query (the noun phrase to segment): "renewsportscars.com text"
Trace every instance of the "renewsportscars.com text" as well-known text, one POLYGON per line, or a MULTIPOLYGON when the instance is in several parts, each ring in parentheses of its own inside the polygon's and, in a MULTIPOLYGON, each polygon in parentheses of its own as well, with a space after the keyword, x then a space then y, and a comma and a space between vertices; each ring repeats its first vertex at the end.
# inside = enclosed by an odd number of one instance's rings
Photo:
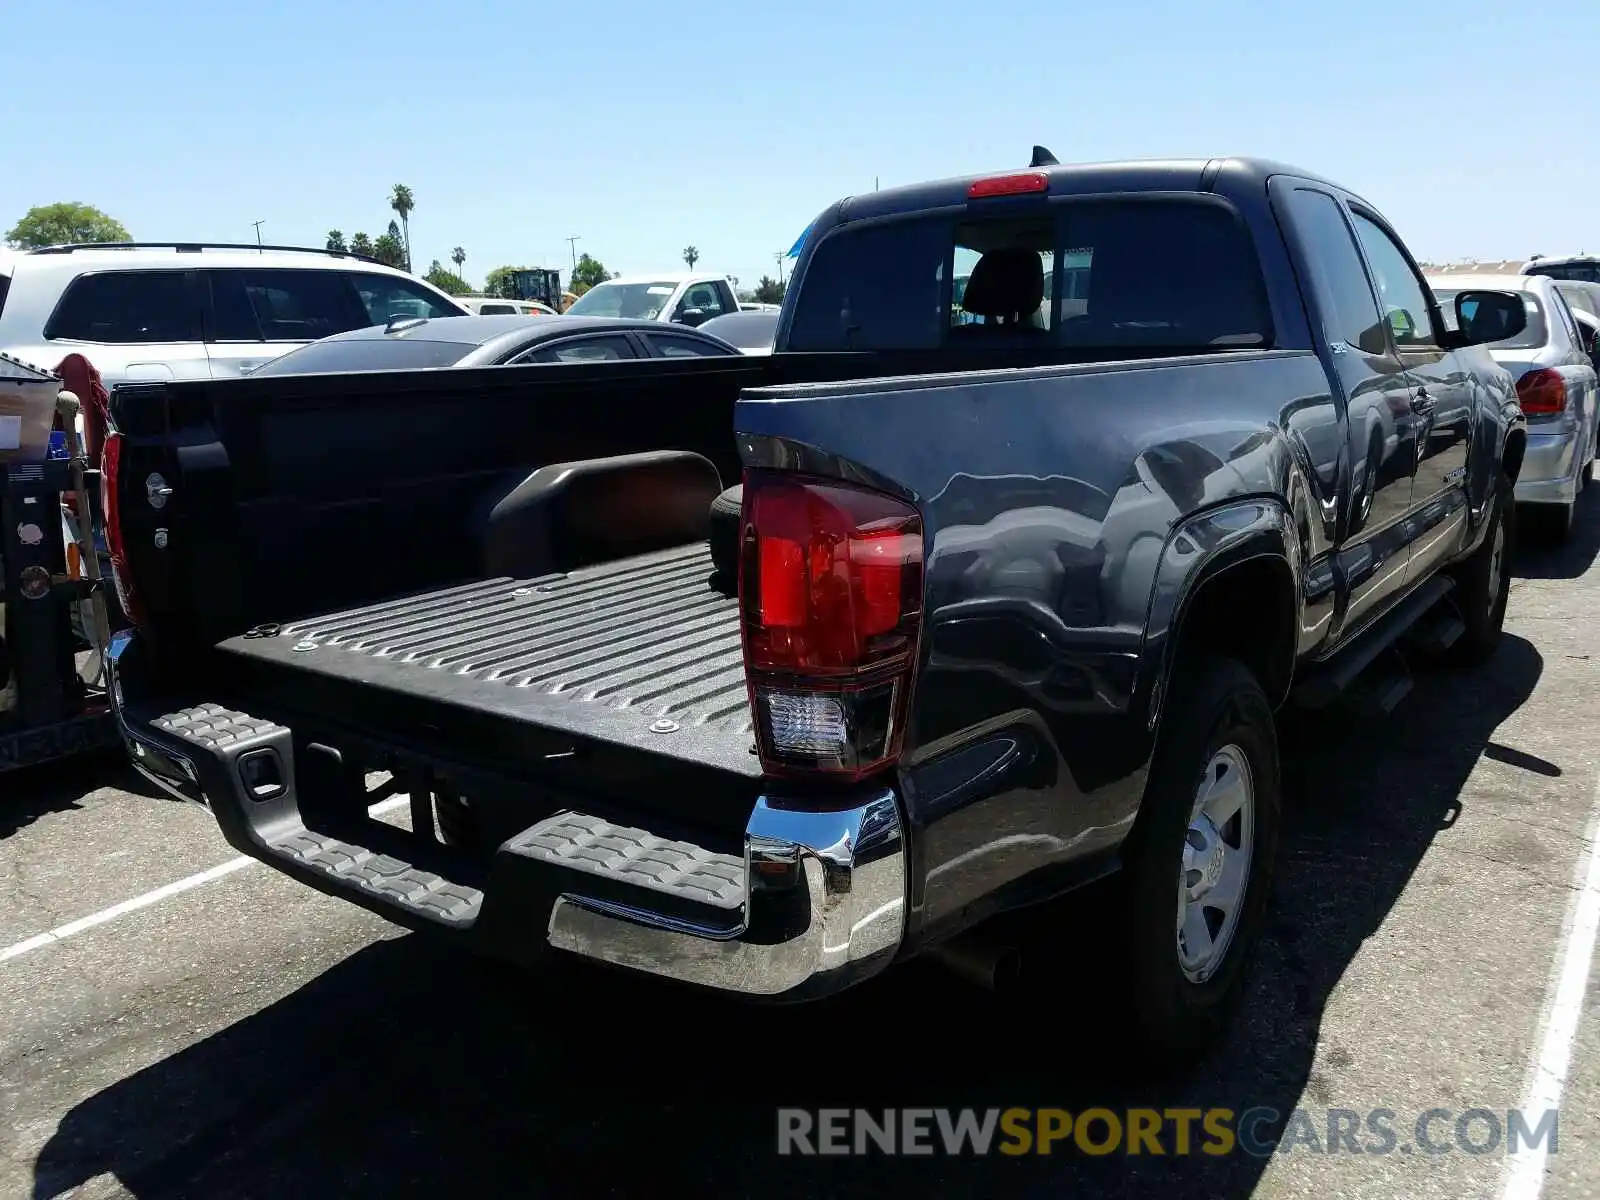
POLYGON ((1049 1155, 1055 1153, 1164 1156, 1296 1153, 1378 1155, 1513 1154, 1543 1146, 1552 1154, 1558 1151, 1558 1113, 1432 1108, 1404 1118, 1391 1109, 1296 1109, 1287 1114, 1271 1108, 1091 1108, 1075 1113, 1064 1109, 1015 1107, 1004 1109, 905 1108, 884 1110, 787 1108, 778 1110, 778 1154, 782 1155, 1049 1155))

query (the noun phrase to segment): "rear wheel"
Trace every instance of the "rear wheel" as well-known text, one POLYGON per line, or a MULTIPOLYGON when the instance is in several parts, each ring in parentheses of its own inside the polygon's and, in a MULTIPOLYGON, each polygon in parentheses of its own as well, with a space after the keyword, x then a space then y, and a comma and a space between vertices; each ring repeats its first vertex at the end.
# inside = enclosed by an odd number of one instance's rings
POLYGON ((1164 1066, 1205 1056, 1221 1036, 1250 947, 1258 935, 1264 916, 1281 810, 1277 738, 1271 706, 1256 677, 1236 660, 1206 655, 1176 672, 1137 824, 1123 851, 1118 962, 1124 1012, 1133 1025, 1134 1041, 1147 1061, 1164 1066))

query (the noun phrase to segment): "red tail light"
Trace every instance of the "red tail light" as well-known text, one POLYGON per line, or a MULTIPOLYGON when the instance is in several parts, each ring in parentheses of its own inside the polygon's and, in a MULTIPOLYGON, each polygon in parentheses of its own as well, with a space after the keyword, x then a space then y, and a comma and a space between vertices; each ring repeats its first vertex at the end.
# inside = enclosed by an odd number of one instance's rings
POLYGON ((970 185, 968 192, 969 199, 973 199, 1043 192, 1048 190, 1048 176, 1042 172, 1026 172, 977 180, 970 185))
POLYGON ((915 508, 897 498, 852 485, 790 474, 751 470, 744 481, 740 588, 743 646, 759 752, 764 769, 773 774, 820 774, 856 779, 891 765, 900 754, 922 620, 923 563, 922 522, 915 508))
POLYGON ((101 455, 101 494, 104 531, 111 564, 113 582, 124 613, 135 625, 143 624, 141 607, 128 577, 125 537, 121 519, 119 492, 119 482, 124 440, 121 434, 113 430, 107 430, 103 441, 101 455))
POLYGON ((1523 375, 1516 386, 1521 409, 1527 415, 1551 415, 1564 411, 1567 403, 1567 392, 1565 380, 1557 370, 1547 368, 1530 371, 1523 375))

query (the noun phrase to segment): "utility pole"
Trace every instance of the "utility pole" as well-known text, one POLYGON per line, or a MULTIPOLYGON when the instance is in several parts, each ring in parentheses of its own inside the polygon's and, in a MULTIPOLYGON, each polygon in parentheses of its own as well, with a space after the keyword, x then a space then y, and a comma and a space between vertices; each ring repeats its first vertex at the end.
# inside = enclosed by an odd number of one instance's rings
POLYGON ((258 244, 258 248, 262 247, 262 242, 260 229, 264 221, 260 220, 253 222, 258 244))
POLYGON ((577 265, 577 258, 575 248, 575 242, 582 239, 578 236, 574 236, 566 239, 569 243, 569 247, 571 251, 572 270, 575 273, 577 265))
POLYGON ((778 281, 780 286, 784 284, 783 270, 783 266, 787 252, 782 251, 778 251, 775 255, 779 276, 778 281))

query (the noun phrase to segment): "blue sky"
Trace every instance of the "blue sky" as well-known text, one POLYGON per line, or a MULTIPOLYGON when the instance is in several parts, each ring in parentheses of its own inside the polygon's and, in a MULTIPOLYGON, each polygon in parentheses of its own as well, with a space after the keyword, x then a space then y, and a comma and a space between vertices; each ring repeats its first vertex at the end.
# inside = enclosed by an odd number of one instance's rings
POLYGON ((1003 5, 819 0, 784 6, 702 0, 599 5, 578 0, 204 3, 187 0, 7 0, 5 82, 0 87, 0 234, 33 204, 78 199, 109 211, 138 237, 250 241, 257 218, 269 242, 321 244, 327 230, 383 232, 390 186, 405 181, 417 196, 411 230, 418 269, 462 244, 471 280, 504 263, 569 267, 568 235, 615 271, 681 268, 681 248, 698 245, 702 266, 755 281, 822 207, 842 195, 921 179, 1022 165, 1036 140, 1064 161, 1251 153, 1295 162, 1364 194, 1391 218, 1419 257, 1520 257, 1600 248, 1600 159, 1590 84, 1600 37, 1600 5, 1575 0, 1306 4, 1119 0, 1091 5, 1019 0, 1003 5))

